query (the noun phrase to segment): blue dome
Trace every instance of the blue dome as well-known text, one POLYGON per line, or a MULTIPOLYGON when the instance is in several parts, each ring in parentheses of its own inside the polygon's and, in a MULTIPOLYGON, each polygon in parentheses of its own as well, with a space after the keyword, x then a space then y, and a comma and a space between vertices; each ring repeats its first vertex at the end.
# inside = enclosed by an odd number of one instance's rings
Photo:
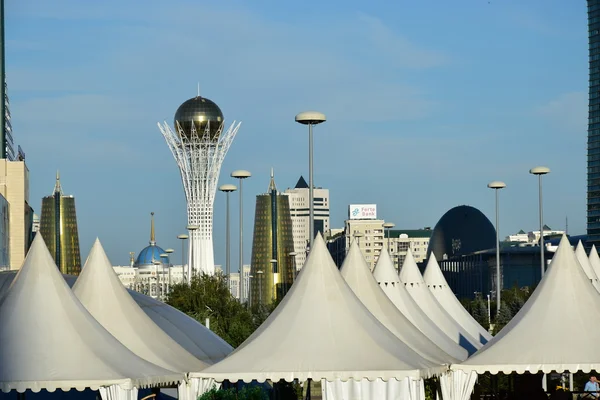
POLYGON ((161 254, 164 254, 165 252, 162 248, 156 245, 151 244, 143 249, 139 254, 135 263, 136 267, 152 265, 155 261, 159 261, 166 264, 168 259, 164 258, 161 258, 161 254))

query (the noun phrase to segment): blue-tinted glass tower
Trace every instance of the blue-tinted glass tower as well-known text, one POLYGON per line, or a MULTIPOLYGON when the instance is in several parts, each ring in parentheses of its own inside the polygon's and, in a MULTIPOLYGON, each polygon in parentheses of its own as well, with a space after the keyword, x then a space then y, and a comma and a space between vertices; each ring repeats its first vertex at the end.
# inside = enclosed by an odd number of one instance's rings
POLYGON ((589 103, 588 126, 588 149, 587 164, 588 168, 587 217, 588 246, 595 244, 597 248, 600 243, 600 0, 587 0, 588 10, 589 54, 589 103))

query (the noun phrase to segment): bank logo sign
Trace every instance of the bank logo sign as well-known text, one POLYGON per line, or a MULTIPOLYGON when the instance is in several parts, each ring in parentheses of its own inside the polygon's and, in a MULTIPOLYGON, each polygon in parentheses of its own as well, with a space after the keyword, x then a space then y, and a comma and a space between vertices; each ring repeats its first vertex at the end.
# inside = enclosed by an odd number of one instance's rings
POLYGON ((371 220, 377 219, 376 204, 355 204, 353 205, 349 205, 349 219, 353 220, 368 219, 373 219, 371 220))

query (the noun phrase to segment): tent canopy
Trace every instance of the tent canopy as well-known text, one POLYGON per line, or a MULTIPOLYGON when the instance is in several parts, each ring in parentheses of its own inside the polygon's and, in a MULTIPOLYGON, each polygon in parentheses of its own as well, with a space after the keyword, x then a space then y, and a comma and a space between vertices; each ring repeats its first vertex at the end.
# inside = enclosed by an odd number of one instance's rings
POLYGON ((425 270, 423 276, 424 280, 430 291, 434 296, 438 302, 452 318, 456 321, 472 336, 479 339, 480 344, 486 344, 492 337, 471 315, 462 305, 450 288, 438 264, 434 254, 431 253, 425 270))
POLYGON ((396 307, 377 284, 356 242, 354 240, 340 270, 346 282, 365 306, 378 320, 401 340, 425 359, 440 364, 449 364, 458 360, 444 352, 409 321, 396 307))
POLYGON ((480 342, 467 332, 467 330, 451 317, 435 298, 428 288, 420 272, 409 248, 399 276, 401 282, 402 282, 411 296, 419 306, 434 322, 444 332, 453 340, 458 344, 464 348, 471 354, 483 346, 480 342))
POLYGON ((600 321, 597 317, 600 313, 600 295, 590 283, 588 278, 580 266, 567 238, 563 235, 558 248, 544 277, 527 302, 512 320, 489 342, 480 350, 465 362, 452 366, 452 370, 473 371, 479 373, 490 372, 494 374, 500 372, 508 374, 514 372, 521 374, 527 372, 535 373, 541 370, 545 373, 566 371, 575 372, 579 370, 586 372, 600 369, 600 348, 597 344, 600 321))
POLYGON ((600 277, 600 256, 599 256, 596 248, 594 244, 590 252, 589 259, 589 261, 591 266, 597 277, 600 277))
POLYGON ((588 278, 594 286, 594 287, 598 288, 598 278, 595 273, 581 241, 579 241, 576 247, 575 253, 576 257, 581 267, 585 273, 588 278))
POLYGON ((451 356, 459 360, 465 360, 468 356, 468 352, 447 336, 421 309, 416 303, 407 290, 400 282, 399 278, 395 271, 392 260, 386 251, 382 251, 379 257, 376 265, 373 271, 373 275, 380 287, 400 312, 423 333, 445 352, 451 356))
POLYGON ((5 392, 15 390, 22 392, 29 389, 35 392, 45 389, 51 392, 57 389, 68 391, 72 388, 83 390, 87 388, 96 389, 107 386, 118 385, 123 389, 153 385, 170 384, 183 380, 183 375, 161 368, 138 357, 125 347, 98 323, 75 297, 58 270, 41 236, 37 234, 32 244, 23 266, 0 302, 0 389, 5 392))
POLYGON ((183 373, 201 370, 209 366, 188 352, 154 323, 142 310, 129 294, 114 271, 110 262, 99 240, 96 239, 81 273, 72 289, 75 295, 98 322, 123 344, 140 357, 164 368, 183 373))
POLYGON ((243 380, 248 382, 256 378, 259 382, 300 379, 358 380, 418 378, 422 376, 441 372, 444 368, 427 362, 382 325, 363 305, 343 279, 329 255, 322 237, 318 235, 304 266, 290 290, 279 305, 261 326, 238 348, 227 358, 203 371, 189 375, 193 377, 207 377, 221 381, 226 379, 232 381, 243 380))

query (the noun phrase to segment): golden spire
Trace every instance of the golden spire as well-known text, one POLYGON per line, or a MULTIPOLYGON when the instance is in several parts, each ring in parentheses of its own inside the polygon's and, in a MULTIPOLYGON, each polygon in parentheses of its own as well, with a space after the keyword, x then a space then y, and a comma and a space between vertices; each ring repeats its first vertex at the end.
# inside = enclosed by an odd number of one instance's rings
POLYGON ((271 170, 270 182, 269 186, 268 191, 270 193, 277 190, 274 179, 274 171, 272 167, 271 170))
POLYGON ((154 216, 154 212, 151 212, 151 222, 150 241, 150 245, 154 245, 156 243, 155 240, 155 235, 154 216))

